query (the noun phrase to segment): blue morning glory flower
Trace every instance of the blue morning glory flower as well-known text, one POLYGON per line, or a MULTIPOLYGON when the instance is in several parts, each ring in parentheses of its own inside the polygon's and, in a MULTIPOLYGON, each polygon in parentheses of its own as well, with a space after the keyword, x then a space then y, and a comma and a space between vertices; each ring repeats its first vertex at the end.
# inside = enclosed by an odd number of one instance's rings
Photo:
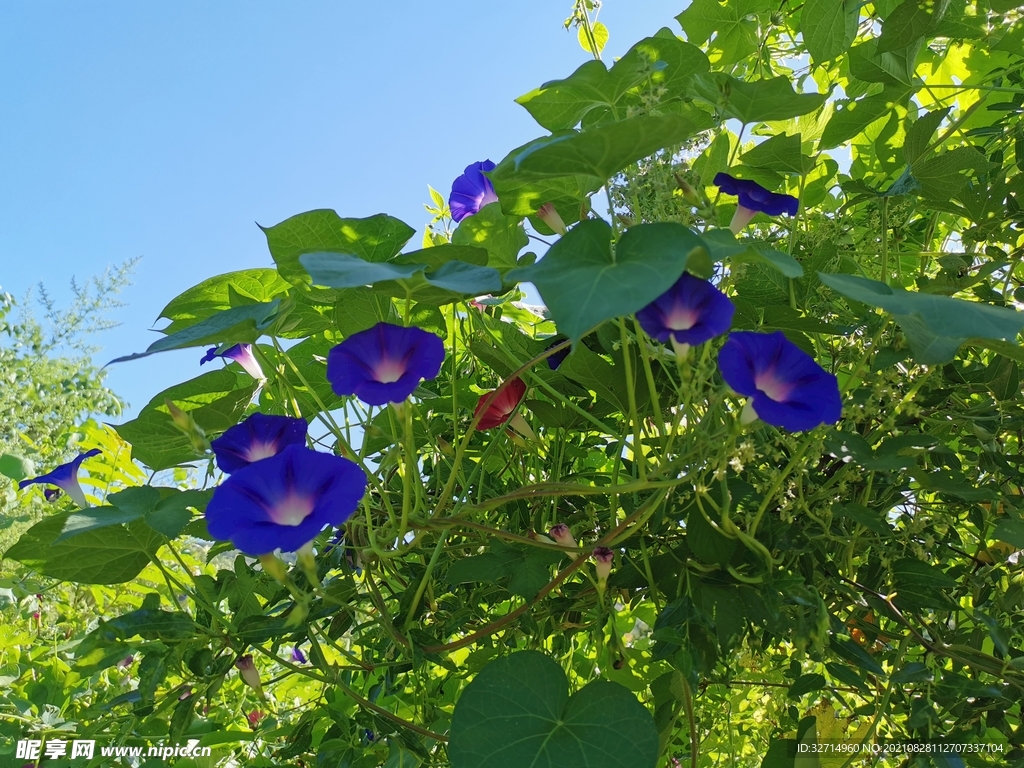
POLYGON ((365 492, 367 481, 365 474, 354 462, 332 454, 318 452, 299 445, 288 445, 278 454, 243 467, 229 476, 214 492, 205 513, 208 530, 216 540, 229 540, 236 548, 249 555, 258 556, 278 550, 295 551, 313 540, 324 528, 343 524, 357 508, 365 492))
POLYGON ((731 334, 719 353, 718 366, 726 383, 739 394, 749 396, 742 418, 746 422, 759 418, 768 423, 794 432, 809 430, 823 424, 835 424, 841 416, 842 404, 836 376, 822 368, 815 360, 786 338, 780 330, 774 333, 736 332, 731 334))
POLYGON ((252 352, 252 344, 237 344, 219 353, 217 351, 217 347, 210 348, 200 361, 200 366, 218 357, 238 362, 256 381, 265 379, 260 364, 252 352))
MULTIPOLYGON (((47 474, 34 478, 20 481, 18 488, 22 489, 33 484, 45 484, 55 486, 62 490, 82 509, 89 507, 82 488, 78 480, 78 470, 84 460, 102 454, 101 449, 93 449, 80 454, 70 462, 60 465, 47 474)), ((48 502, 51 497, 47 497, 48 502)))
MULTIPOLYGON (((548 365, 551 370, 556 370, 568 356, 572 352, 570 344, 550 355, 547 360, 548 365)), ((545 349, 549 350, 566 342, 567 338, 563 336, 555 336, 545 349)))
POLYGON ((449 206, 452 218, 456 222, 461 222, 463 218, 473 215, 486 205, 499 200, 490 181, 482 172, 489 172, 495 168, 495 164, 489 160, 468 165, 463 174, 454 181, 451 194, 449 198, 449 206))
POLYGON ((676 283, 659 297, 636 313, 637 320, 648 335, 660 342, 672 342, 674 347, 698 345, 727 332, 730 328, 735 309, 730 299, 709 282, 684 272, 676 283))
POLYGON ((398 326, 382 322, 369 329, 353 334, 329 351, 327 361, 327 377, 335 393, 344 396, 353 394, 368 405, 383 405, 390 402, 402 402, 412 394, 421 380, 432 380, 438 375, 444 358, 443 341, 436 335, 418 328, 398 326))
POLYGON ((291 656, 292 660, 299 664, 303 664, 307 663, 307 658, 298 646, 294 646, 292 650, 291 656))
POLYGON ((225 473, 232 473, 252 463, 275 455, 291 444, 304 445, 308 426, 306 419, 254 413, 242 422, 230 428, 219 437, 211 442, 210 446, 216 457, 217 466, 225 473))
POLYGON ((789 195, 773 193, 751 180, 737 179, 725 173, 717 173, 713 182, 725 194, 739 196, 739 205, 730 224, 730 230, 735 234, 742 230, 750 221, 756 213, 761 212, 771 216, 776 216, 785 213, 792 217, 797 215, 799 204, 798 198, 789 195))

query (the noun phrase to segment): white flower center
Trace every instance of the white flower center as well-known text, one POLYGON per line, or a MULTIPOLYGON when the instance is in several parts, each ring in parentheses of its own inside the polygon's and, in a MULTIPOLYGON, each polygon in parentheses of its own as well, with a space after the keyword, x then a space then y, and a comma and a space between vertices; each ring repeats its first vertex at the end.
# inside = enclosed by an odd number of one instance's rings
POLYGON ((291 494, 278 502, 270 512, 271 519, 279 525, 296 526, 300 525, 313 511, 314 503, 312 498, 291 494))

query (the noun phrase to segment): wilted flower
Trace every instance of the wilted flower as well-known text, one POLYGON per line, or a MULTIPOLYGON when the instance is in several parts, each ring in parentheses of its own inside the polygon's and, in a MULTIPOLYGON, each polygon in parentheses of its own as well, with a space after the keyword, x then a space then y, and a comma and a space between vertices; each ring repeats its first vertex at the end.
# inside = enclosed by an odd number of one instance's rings
POLYGON ((305 419, 255 413, 242 422, 230 428, 219 437, 211 442, 210 446, 216 457, 217 466, 226 473, 232 473, 252 463, 275 455, 289 445, 304 445, 308 425, 305 419))
POLYGON ((563 236, 567 230, 566 225, 554 207, 550 202, 543 204, 537 212, 537 216, 550 228, 556 233, 563 236))
POLYGON ((253 689, 261 699, 265 698, 263 692, 259 673, 255 666, 252 655, 243 655, 236 661, 235 666, 239 671, 243 681, 253 689))
POLYGON ((132 665, 134 661, 134 658, 131 654, 117 663, 117 667, 121 669, 125 669, 132 665))
POLYGON ((43 492, 44 498, 47 503, 53 503, 57 501, 61 494, 61 490, 57 488, 46 488, 43 492))
POLYGON ((209 533, 218 540, 229 540, 245 554, 259 556, 276 550, 295 551, 313 539, 324 527, 340 525, 354 512, 365 492, 367 478, 355 463, 341 457, 314 451, 300 445, 289 445, 278 454, 241 468, 229 476, 214 492, 205 512, 209 533))
POLYGON ((63 464, 46 474, 35 478, 23 480, 19 483, 19 488, 23 489, 31 484, 46 484, 56 486, 67 494, 79 507, 84 509, 89 506, 78 480, 78 470, 84 460, 102 454, 101 449, 93 449, 80 454, 70 462, 63 464))
POLYGON ((291 659, 297 663, 303 664, 307 663, 307 659, 303 652, 301 651, 299 647, 296 646, 292 648, 291 659))
POLYGON ((411 395, 421 381, 434 379, 439 373, 444 357, 443 341, 438 336, 418 328, 409 328, 382 322, 371 328, 352 335, 329 351, 327 361, 327 377, 337 395, 355 395, 368 405, 383 405, 390 402, 401 402, 411 395))
POLYGON ((738 179, 724 173, 718 173, 714 179, 714 184, 727 194, 739 196, 739 205, 730 224, 731 231, 735 234, 742 230, 750 221, 756 213, 761 212, 771 216, 776 216, 785 213, 792 217, 797 215, 799 204, 798 198, 789 195, 773 193, 753 181, 738 179))
POLYGON ((449 206, 453 220, 460 223, 465 217, 473 215, 486 205, 498 200, 490 180, 483 174, 494 169, 496 164, 488 160, 468 165, 463 174, 454 181, 449 201, 449 206))
POLYGON ((552 527, 548 532, 550 537, 558 544, 565 547, 576 548, 577 544, 568 526, 562 522, 552 527))
POLYGON ((200 362, 200 366, 218 357, 238 362, 247 373, 257 380, 265 379, 261 366, 253 353, 251 344, 237 344, 223 351, 218 353, 216 347, 210 348, 200 362))
POLYGON ((726 383, 739 394, 750 397, 744 409, 744 422, 759 418, 772 425, 794 431, 810 430, 822 424, 835 424, 841 416, 842 403, 836 377, 825 370, 811 357, 777 331, 773 333, 733 332, 719 353, 718 366, 726 383))
MULTIPOLYGON (((474 412, 474 418, 482 414, 476 428, 483 430, 503 425, 507 422, 526 393, 527 388, 520 378, 514 378, 492 399, 493 391, 486 393, 480 397, 474 412), (488 406, 488 399, 492 400, 488 406)), ((515 419, 511 426, 520 429, 519 421, 515 419)), ((532 429, 528 432, 532 436, 532 429)), ((521 425, 526 425, 524 420, 521 425)))
POLYGON ((637 320, 646 333, 654 339, 661 342, 671 341, 680 356, 692 345, 698 345, 727 332, 731 325, 735 309, 730 299, 709 282, 684 272, 674 285, 659 297, 636 313, 637 320))

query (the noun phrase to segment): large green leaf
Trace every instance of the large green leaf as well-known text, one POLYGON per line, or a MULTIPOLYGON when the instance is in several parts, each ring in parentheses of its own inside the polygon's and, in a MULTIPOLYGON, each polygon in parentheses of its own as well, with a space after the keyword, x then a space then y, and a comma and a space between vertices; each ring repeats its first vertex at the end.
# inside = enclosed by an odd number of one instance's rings
POLYGON ((119 435, 132 445, 132 457, 154 470, 166 469, 200 458, 202 454, 184 433, 175 426, 164 400, 170 400, 192 417, 198 426, 209 434, 222 432, 237 422, 251 400, 257 385, 248 375, 224 369, 209 372, 159 393, 142 410, 137 418, 115 427, 119 435))
POLYGON ((877 39, 872 39, 856 45, 850 49, 849 60, 850 73, 854 78, 867 82, 913 85, 916 57, 920 47, 920 43, 899 50, 881 52, 877 50, 877 39))
POLYGON ((905 0, 887 14, 882 26, 882 32, 877 44, 877 52, 882 53, 907 48, 925 36, 937 26, 949 5, 950 0, 905 0))
POLYGON ((919 157, 910 167, 910 174, 919 185, 920 194, 925 197, 940 201, 946 201, 968 183, 968 178, 961 172, 968 170, 980 171, 988 167, 988 162, 982 153, 973 147, 959 147, 938 155, 919 157))
POLYGON ((846 51, 855 40, 858 24, 860 3, 853 0, 806 0, 801 16, 800 25, 805 44, 816 64, 833 59, 846 51))
POLYGON ((299 214, 269 228, 263 228, 273 258, 282 277, 293 283, 309 283, 309 277, 298 261, 303 253, 324 251, 351 254, 372 262, 386 261, 398 253, 416 231, 396 218, 383 214, 378 214, 365 218, 340 218, 334 210, 321 209, 299 214))
MULTIPOLYGON (((558 131, 575 127, 589 110, 602 105, 613 107, 615 99, 613 94, 605 92, 608 85, 608 70, 601 61, 592 60, 583 64, 567 78, 548 82, 516 99, 541 126, 551 131, 558 131)), ((638 74, 636 82, 643 76, 638 74)))
POLYGON ((629 690, 619 684, 601 680, 592 681, 570 698, 566 675, 554 661, 538 651, 523 651, 488 663, 462 693, 453 713, 448 754, 454 768, 655 768, 660 740, 652 717, 629 690))
POLYGON ((187 290, 175 298, 162 309, 159 316, 173 321, 161 332, 168 334, 174 333, 219 311, 242 305, 268 302, 287 293, 291 286, 275 269, 264 268, 238 271, 212 277, 187 290))
POLYGON ((31 460, 16 454, 6 453, 0 455, 0 474, 17 481, 33 476, 35 472, 34 464, 31 460))
POLYGON ((247 343, 256 341, 274 323, 282 306, 281 298, 270 302, 249 304, 218 311, 202 320, 166 336, 152 344, 143 352, 115 358, 110 364, 138 359, 163 351, 215 344, 247 343))
POLYGON ((554 245, 540 261, 531 266, 514 270, 508 279, 534 283, 545 302, 560 332, 577 341, 591 328, 606 320, 635 312, 654 300, 676 281, 685 269, 690 252, 702 245, 700 238, 684 226, 673 223, 642 224, 627 230, 613 251, 610 225, 597 219, 580 223, 554 245))
POLYGON ((567 131, 533 142, 514 157, 513 166, 516 175, 525 179, 540 179, 552 177, 581 175, 606 180, 629 165, 664 148, 680 144, 714 125, 709 114, 695 108, 690 108, 678 114, 642 115, 603 125, 584 132, 567 131))
POLYGON ((453 234, 451 247, 462 246, 472 246, 474 250, 484 249, 487 255, 486 264, 500 270, 506 270, 515 266, 519 252, 530 242, 521 223, 521 216, 506 216, 497 202, 485 206, 474 215, 464 218, 453 234))
POLYGON ((713 72, 694 77, 692 87, 695 96, 715 106, 724 115, 735 118, 744 123, 784 120, 812 112, 820 108, 825 102, 828 94, 800 94, 794 91, 790 78, 781 77, 752 81, 744 81, 721 72, 713 72))
POLYGON ((937 364, 952 360, 959 346, 970 339, 1015 340, 1019 332, 1024 329, 1024 314, 1010 309, 937 295, 894 289, 880 282, 852 275, 818 273, 822 282, 847 297, 891 312, 906 334, 914 351, 915 359, 924 364, 937 364))
POLYGON ((709 46, 715 53, 715 63, 722 68, 738 62, 756 52, 760 43, 758 22, 755 17, 759 14, 770 13, 774 8, 768 0, 735 0, 724 4, 714 0, 693 0, 687 8, 676 17, 690 42, 699 45, 714 37, 709 46))
POLYGON ((564 557, 563 553, 557 551, 509 544, 495 537, 491 542, 486 553, 455 561, 449 568, 446 578, 450 584, 473 583, 479 582, 502 583, 511 593, 531 601, 550 580, 552 565, 564 557))
POLYGON ((802 154, 801 147, 801 137, 799 133, 791 136, 783 132, 772 137, 754 147, 741 155, 741 160, 745 165, 755 168, 762 168, 783 173, 790 173, 801 175, 808 173, 814 168, 815 163, 813 159, 802 154))
POLYGON ((23 534, 16 544, 5 553, 5 557, 18 561, 46 576, 65 581, 87 584, 115 584, 130 581, 153 559, 165 538, 139 519, 126 525, 116 525, 86 532, 58 542, 70 512, 45 518, 23 534))
POLYGON ((840 101, 836 103, 836 108, 825 127, 818 144, 818 151, 837 147, 858 135, 871 124, 889 113, 890 105, 883 93, 851 101, 840 101))

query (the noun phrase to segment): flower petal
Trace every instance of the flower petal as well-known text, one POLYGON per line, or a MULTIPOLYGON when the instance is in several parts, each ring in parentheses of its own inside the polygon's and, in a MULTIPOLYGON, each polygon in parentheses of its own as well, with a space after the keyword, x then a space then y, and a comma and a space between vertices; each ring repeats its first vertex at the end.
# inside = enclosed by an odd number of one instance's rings
POLYGON ((725 173, 717 173, 713 182, 725 194, 738 196, 740 206, 754 211, 762 212, 773 216, 785 213, 792 217, 797 215, 799 204, 799 200, 795 197, 783 194, 773 193, 754 181, 742 179, 737 179, 725 173))
POLYGON ((466 217, 476 213, 487 204, 497 201, 497 196, 490 181, 482 172, 489 172, 495 168, 495 164, 489 160, 484 160, 467 166, 463 174, 454 181, 452 190, 449 200, 449 206, 453 220, 459 222, 466 217))

